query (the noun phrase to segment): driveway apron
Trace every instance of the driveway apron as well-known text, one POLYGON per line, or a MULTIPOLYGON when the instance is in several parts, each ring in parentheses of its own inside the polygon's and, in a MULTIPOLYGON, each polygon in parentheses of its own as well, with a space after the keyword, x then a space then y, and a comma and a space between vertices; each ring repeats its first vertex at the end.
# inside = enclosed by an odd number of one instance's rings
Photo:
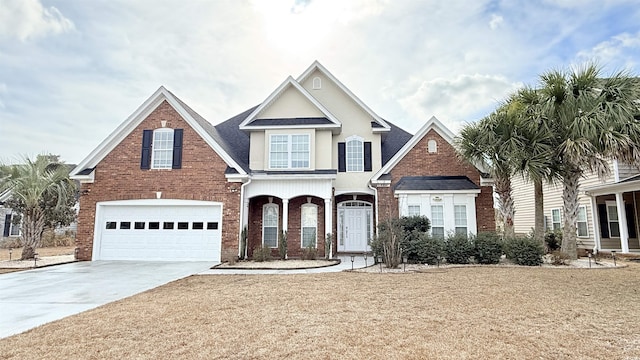
POLYGON ((216 264, 209 262, 145 262, 123 261, 94 261, 90 262, 80 262, 0 275, 0 338, 10 336, 49 322, 82 312, 165 284, 206 270, 216 264))

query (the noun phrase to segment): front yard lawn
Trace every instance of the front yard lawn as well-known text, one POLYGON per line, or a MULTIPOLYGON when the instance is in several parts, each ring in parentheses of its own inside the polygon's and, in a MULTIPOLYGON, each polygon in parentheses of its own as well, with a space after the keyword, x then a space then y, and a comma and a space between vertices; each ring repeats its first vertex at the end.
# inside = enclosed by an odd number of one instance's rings
POLYGON ((0 359, 88 359, 172 359, 176 358, 227 359, 424 359, 428 358, 447 359, 619 359, 640 357, 640 266, 631 263, 628 268, 607 270, 524 268, 458 268, 429 273, 385 274, 367 273, 331 273, 312 275, 225 275, 193 276, 111 304, 37 328, 19 335, 0 340, 0 359))

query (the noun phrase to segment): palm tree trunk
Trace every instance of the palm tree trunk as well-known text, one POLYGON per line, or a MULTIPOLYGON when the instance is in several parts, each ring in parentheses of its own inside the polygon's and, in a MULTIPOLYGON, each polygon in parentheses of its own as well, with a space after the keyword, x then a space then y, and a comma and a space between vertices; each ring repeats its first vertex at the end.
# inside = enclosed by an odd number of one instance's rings
POLYGON ((534 183, 534 216, 535 220, 534 225, 534 239, 541 244, 544 244, 544 212, 543 189, 542 180, 535 180, 534 183))
POLYGON ((45 222, 44 211, 38 207, 29 211, 25 211, 25 215, 22 228, 23 248, 21 260, 26 260, 33 259, 36 253, 36 249, 39 245, 41 240, 45 222))
POLYGON ((577 259, 577 239, 576 228, 578 208, 579 180, 582 174, 580 170, 572 170, 563 176, 563 192, 564 214, 563 237, 561 250, 569 255, 571 259, 577 259))
POLYGON ((499 210, 503 219, 504 231, 504 237, 512 237, 515 235, 513 222, 514 212, 514 205, 512 195, 511 181, 509 176, 495 177, 495 190, 498 195, 499 205, 499 210))

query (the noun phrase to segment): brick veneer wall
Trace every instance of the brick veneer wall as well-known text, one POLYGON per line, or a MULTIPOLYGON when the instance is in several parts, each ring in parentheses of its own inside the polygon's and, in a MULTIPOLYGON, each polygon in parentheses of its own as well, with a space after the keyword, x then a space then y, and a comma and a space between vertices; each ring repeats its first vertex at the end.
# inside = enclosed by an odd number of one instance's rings
POLYGON ((162 199, 173 199, 215 201, 223 203, 222 226, 222 259, 226 260, 237 255, 238 249, 240 183, 228 183, 224 175, 227 165, 215 152, 180 116, 165 100, 154 111, 107 155, 95 168, 95 182, 91 184, 82 184, 80 202, 76 243, 79 250, 78 256, 80 260, 91 260, 94 234, 94 221, 97 202, 117 200, 156 199, 156 191, 162 191, 162 199), (144 129, 156 129, 161 127, 161 120, 167 120, 167 127, 184 129, 183 138, 182 169, 140 170, 142 135, 144 129))
MULTIPOLYGON (((397 217, 399 213, 397 200, 393 194, 393 186, 404 176, 466 176, 480 187, 480 172, 470 164, 462 161, 458 158, 454 148, 434 130, 430 130, 425 135, 398 163, 390 172, 392 178, 390 187, 378 187, 379 206, 380 220, 392 217, 397 217), (427 141, 434 139, 437 144, 437 153, 428 153, 427 141)), ((485 231, 495 231, 495 225, 492 186, 481 186, 481 193, 475 198, 476 206, 477 228, 478 232, 485 231)))

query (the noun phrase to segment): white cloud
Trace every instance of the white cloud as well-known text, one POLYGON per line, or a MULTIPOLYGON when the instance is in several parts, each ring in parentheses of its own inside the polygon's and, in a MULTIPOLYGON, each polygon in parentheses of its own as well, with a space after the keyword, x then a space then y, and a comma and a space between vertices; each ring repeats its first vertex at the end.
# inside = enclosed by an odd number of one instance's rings
POLYGON ((474 74, 463 74, 450 78, 438 78, 422 81, 414 93, 407 96, 400 101, 412 118, 419 119, 423 121, 434 115, 454 130, 457 130, 463 121, 474 121, 479 119, 473 117, 484 110, 493 108, 508 95, 522 86, 522 84, 512 82, 503 76, 474 74))
POLYGON ((2 6, 0 6, 0 38, 16 38, 23 41, 52 34, 57 34, 70 31, 75 28, 73 22, 64 16, 57 8, 53 6, 45 8, 39 0, 3 0, 2 6))
POLYGON ((503 17, 499 15, 493 14, 492 13, 491 19, 489 23, 489 28, 490 26, 491 30, 494 30, 501 26, 504 21, 503 17))
POLYGON ((599 43, 592 48, 587 50, 581 51, 577 54, 576 59, 580 62, 593 60, 604 66, 611 68, 634 68, 638 63, 638 55, 640 55, 640 32, 633 34, 625 32, 612 37, 608 40, 599 43))

